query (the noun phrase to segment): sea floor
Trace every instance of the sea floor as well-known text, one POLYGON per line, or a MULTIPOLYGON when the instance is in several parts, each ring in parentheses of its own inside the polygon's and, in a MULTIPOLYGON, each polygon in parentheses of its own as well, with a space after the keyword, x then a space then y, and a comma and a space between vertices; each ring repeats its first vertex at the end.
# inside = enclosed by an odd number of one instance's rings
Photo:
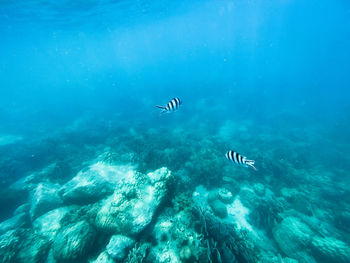
POLYGON ((180 125, 171 121, 159 124, 134 122, 130 127, 130 121, 107 122, 88 117, 39 138, 27 138, 24 134, 0 136, 1 207, 0 240, 0 262, 262 262, 331 262, 343 263, 350 262, 350 232, 349 157, 343 155, 344 146, 335 144, 330 134, 315 127, 286 126, 282 119, 275 120, 275 127, 254 124, 250 121, 225 120, 214 125, 194 119, 180 125), (257 170, 237 166, 225 159, 226 150, 235 150, 256 161, 257 170))

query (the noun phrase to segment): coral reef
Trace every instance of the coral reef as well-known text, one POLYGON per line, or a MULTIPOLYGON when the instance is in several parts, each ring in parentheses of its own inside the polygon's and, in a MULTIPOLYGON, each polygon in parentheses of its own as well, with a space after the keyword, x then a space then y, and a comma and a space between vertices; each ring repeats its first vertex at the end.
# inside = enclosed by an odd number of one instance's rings
MULTIPOLYGON (((60 158, 48 159, 38 168, 29 170, 20 178, 15 178, 2 193, 2 200, 14 200, 15 207, 8 211, 6 219, 0 223, 0 261, 8 263, 15 262, 45 262, 50 263, 67 262, 122 263, 154 262, 243 263, 318 262, 323 263, 350 262, 349 230, 350 208, 346 181, 336 178, 347 173, 342 169, 327 169, 323 166, 314 166, 315 160, 306 160, 301 156, 308 153, 308 145, 296 145, 292 138, 287 140, 284 133, 272 138, 270 129, 266 128, 246 134, 252 124, 246 121, 236 122, 226 120, 218 127, 199 126, 192 119, 186 124, 197 129, 196 135, 181 128, 167 129, 164 125, 157 130, 140 124, 130 128, 124 123, 105 131, 89 131, 88 122, 79 124, 79 132, 73 125, 56 139, 63 144, 55 152, 60 158), (226 161, 222 153, 236 136, 241 136, 236 148, 247 149, 248 154, 256 157, 260 166, 257 172, 234 166, 226 161), (287 154, 285 150, 269 147, 277 144, 289 149, 287 154), (255 144, 266 149, 262 155, 255 144), (80 130, 89 133, 80 135, 80 130)), ((45 154, 57 142, 48 140, 40 148, 45 154)), ((310 141, 315 134, 309 134, 310 141)))
POLYGON ((135 241, 128 237, 121 235, 111 235, 127 233, 134 237, 147 227, 152 221, 154 215, 166 198, 173 181, 173 176, 167 168, 161 168, 146 174, 136 172, 133 166, 108 164, 98 161, 76 175, 61 187, 57 184, 50 183, 43 177, 44 182, 37 182, 36 186, 31 187, 30 204, 24 204, 17 208, 14 217, 0 224, 1 234, 0 240, 2 249, 1 254, 2 262, 10 262, 19 260, 15 262, 24 262, 24 256, 27 252, 29 259, 33 258, 34 262, 74 262, 89 259, 98 247, 105 247, 106 250, 96 257, 95 262, 109 262, 122 261, 128 257, 130 262, 136 262, 144 248, 143 244, 138 247, 133 247, 135 241), (28 251, 35 245, 39 251, 28 251), (110 241, 106 242, 109 236, 110 241))

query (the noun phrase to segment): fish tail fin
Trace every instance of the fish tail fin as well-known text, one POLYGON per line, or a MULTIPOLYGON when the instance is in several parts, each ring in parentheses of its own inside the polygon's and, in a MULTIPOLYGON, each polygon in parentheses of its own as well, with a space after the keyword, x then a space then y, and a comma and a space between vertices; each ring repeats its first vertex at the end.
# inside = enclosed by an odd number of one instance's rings
POLYGON ((159 113, 160 117, 163 113, 167 112, 167 108, 164 106, 154 105, 158 108, 163 110, 159 113))
POLYGON ((165 106, 155 105, 155 107, 165 110, 167 108, 165 106))
POLYGON ((254 166, 255 162, 256 161, 251 160, 247 160, 246 165, 250 166, 251 167, 256 171, 257 171, 257 168, 254 166))

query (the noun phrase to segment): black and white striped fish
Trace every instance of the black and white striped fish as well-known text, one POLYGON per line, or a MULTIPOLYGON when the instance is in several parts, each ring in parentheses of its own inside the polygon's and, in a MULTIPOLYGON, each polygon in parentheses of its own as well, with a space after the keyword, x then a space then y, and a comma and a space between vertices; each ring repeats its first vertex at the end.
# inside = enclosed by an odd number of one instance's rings
POLYGON ((236 164, 239 165, 246 167, 251 167, 255 170, 258 170, 254 167, 255 161, 253 160, 249 160, 245 157, 238 153, 234 151, 231 150, 227 152, 226 155, 225 155, 228 160, 230 160, 236 164))
POLYGON ((166 106, 161 106, 157 105, 155 106, 161 109, 163 109, 162 113, 165 112, 169 112, 177 110, 182 103, 180 99, 177 97, 174 98, 170 101, 168 102, 166 106))

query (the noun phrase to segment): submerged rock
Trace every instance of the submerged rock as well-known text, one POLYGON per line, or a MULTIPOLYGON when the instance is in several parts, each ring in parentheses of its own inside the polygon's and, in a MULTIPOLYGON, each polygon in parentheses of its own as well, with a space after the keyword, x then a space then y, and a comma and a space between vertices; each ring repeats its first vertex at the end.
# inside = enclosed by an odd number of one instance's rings
POLYGON ((257 195, 262 196, 266 195, 265 194, 265 186, 263 184, 259 183, 256 184, 252 187, 254 187, 254 191, 255 191, 257 195))
POLYGON ((259 201, 259 199, 255 192, 251 189, 246 187, 244 187, 240 190, 239 195, 240 199, 244 206, 248 207, 250 209, 254 209, 258 203, 259 201))
POLYGON ((69 225, 59 231, 56 236, 52 245, 54 258, 59 262, 70 261, 80 259, 87 255, 89 251, 89 249, 93 246, 96 233, 90 224, 85 221, 80 221, 80 222, 69 225))
POLYGON ((23 178, 21 178, 11 185, 10 188, 11 189, 21 192, 25 191, 29 191, 34 190, 38 183, 50 183, 50 177, 53 177, 53 175, 57 169, 57 165, 58 164, 54 163, 47 166, 41 170, 35 172, 23 178))
POLYGON ((99 162, 89 167, 88 171, 81 171, 72 179, 64 185, 62 187, 60 190, 63 200, 68 203, 77 204, 86 204, 95 202, 99 200, 108 195, 112 194, 114 190, 122 179, 127 176, 133 175, 134 172, 133 167, 125 165, 117 166, 110 165, 99 162))
POLYGON ((112 236, 106 248, 106 251, 108 255, 114 259, 114 260, 119 261, 123 260, 127 255, 130 248, 134 245, 135 241, 132 239, 126 236, 120 235, 116 235, 112 236))
POLYGON ((286 199, 293 208, 294 209, 304 214, 312 216, 312 209, 310 205, 310 200, 309 202, 310 197, 306 194, 301 192, 297 189, 293 188, 282 188, 281 191, 282 196, 286 199))
POLYGON ((12 189, 10 189, 2 185, 0 188, 0 203, 2 218, 1 220, 8 218, 12 215, 13 215, 13 210, 15 210, 18 206, 22 204, 28 200, 28 196, 27 193, 22 193, 12 189))
POLYGON ((212 209, 215 215, 221 218, 225 218, 226 217, 228 213, 227 214, 227 209, 224 203, 219 200, 214 200, 216 201, 210 202, 210 206, 212 209))
POLYGON ((48 253, 50 247, 50 243, 44 238, 38 235, 32 233, 26 238, 25 238, 18 253, 16 257, 17 262, 35 263, 40 262, 45 262, 46 257, 48 253))
POLYGON ((313 231, 305 224, 295 217, 287 217, 279 224, 274 227, 273 231, 273 235, 275 240, 279 246, 282 251, 289 257, 296 259, 303 263, 316 262, 313 257, 309 253, 309 249, 312 241, 313 231))
POLYGON ((59 185, 55 184, 41 183, 37 185, 37 186, 33 192, 31 200, 31 204, 30 213, 32 220, 42 215, 46 212, 61 206, 63 202, 61 198, 59 197, 58 193, 59 185))
POLYGON ((339 228, 343 228, 344 230, 349 231, 350 219, 350 211, 343 211, 338 215, 336 217, 336 223, 339 228))
POLYGON ((102 202, 102 206, 96 217, 96 226, 105 231, 109 231, 115 233, 128 233, 132 235, 136 235, 146 227, 150 223, 157 208, 165 197, 167 193, 169 180, 171 179, 171 172, 166 168, 161 168, 152 173, 148 173, 147 175, 139 174, 124 180, 121 188, 116 190, 113 195, 102 202))
POLYGON ((227 223, 234 224, 237 229, 243 229, 246 231, 251 232, 255 232, 254 228, 252 226, 248 221, 248 217, 250 213, 249 209, 243 205, 239 198, 236 198, 233 202, 232 204, 227 205, 228 215, 225 219, 226 224, 227 223))
POLYGON ((199 207, 206 207, 209 205, 207 204, 209 200, 214 200, 216 199, 216 195, 215 197, 212 197, 213 194, 212 194, 202 185, 195 187, 195 190, 192 195, 193 202, 199 207), (209 195, 210 193, 210 197, 209 195))
POLYGON ((230 191, 225 188, 218 188, 220 189, 211 190, 208 194, 208 202, 212 202, 216 200, 220 200, 222 202, 226 204, 230 204, 234 200, 234 196, 233 195, 230 191))
POLYGON ((0 262, 15 262, 38 263, 45 262, 47 255, 49 250, 50 244, 46 239, 34 233, 31 230, 19 229, 17 230, 12 230, 5 233, 4 235, 0 236, 0 262))
POLYGON ((312 250, 315 257, 318 261, 318 262, 331 263, 345 263, 350 262, 350 249, 349 245, 339 240, 335 239, 331 237, 321 238, 323 237, 315 237, 312 241, 312 250))
POLYGON ((234 199, 234 197, 232 193, 228 190, 225 188, 220 188, 218 191, 218 197, 223 203, 228 204, 232 203, 234 199))
POLYGON ((88 262, 93 263, 115 263, 115 262, 106 252, 102 252, 95 260, 91 260, 88 262))
POLYGON ((17 232, 15 230, 11 230, 0 236, 0 262, 14 262, 16 255, 16 253, 19 248, 20 244, 20 240, 19 236, 16 235, 17 232))
POLYGON ((58 263, 55 259, 53 255, 53 251, 51 248, 48 253, 47 259, 46 259, 45 263, 58 263))
POLYGON ((20 213, 11 218, 7 220, 2 222, 0 225, 0 234, 2 234, 8 231, 9 230, 15 229, 27 226, 29 223, 29 217, 27 213, 20 213))
POLYGON ((283 259, 283 263, 298 263, 298 260, 297 260, 290 258, 286 257, 284 258, 283 259))
POLYGON ((69 207, 63 207, 52 210, 37 218, 33 223, 33 227, 35 231, 41 234, 46 237, 50 240, 53 240, 57 232, 61 229, 62 225, 61 223, 63 218, 70 212, 74 209, 78 208, 75 206, 71 206, 69 207))
POLYGON ((171 262, 172 263, 181 263, 181 261, 177 252, 169 243, 168 247, 164 247, 157 249, 152 249, 149 256, 150 260, 149 259, 150 262, 165 263, 171 262))
POLYGON ((20 205, 14 212, 13 214, 16 215, 23 213, 29 213, 30 208, 30 204, 28 203, 27 203, 20 205))
POLYGON ((218 192, 215 190, 211 190, 213 191, 210 191, 206 194, 208 195, 207 202, 212 202, 218 199, 218 192))
POLYGON ((181 261, 185 262, 189 262, 191 260, 192 254, 191 250, 189 246, 186 246, 182 247, 179 253, 179 258, 180 256, 181 261))
POLYGON ((62 195, 63 200, 68 203, 79 204, 85 204, 92 203, 109 194, 113 193, 113 186, 109 183, 107 181, 103 180, 99 173, 95 172, 87 171, 89 172, 82 172, 80 173, 62 187, 60 191, 62 195))
POLYGON ((1 134, 0 137, 0 146, 6 146, 4 145, 14 144, 24 139, 23 138, 23 137, 18 135, 14 135, 8 134, 10 135, 5 134, 1 134))
POLYGON ((227 176, 223 176, 222 181, 223 179, 223 182, 227 184, 234 183, 235 183, 235 179, 231 177, 227 176))

